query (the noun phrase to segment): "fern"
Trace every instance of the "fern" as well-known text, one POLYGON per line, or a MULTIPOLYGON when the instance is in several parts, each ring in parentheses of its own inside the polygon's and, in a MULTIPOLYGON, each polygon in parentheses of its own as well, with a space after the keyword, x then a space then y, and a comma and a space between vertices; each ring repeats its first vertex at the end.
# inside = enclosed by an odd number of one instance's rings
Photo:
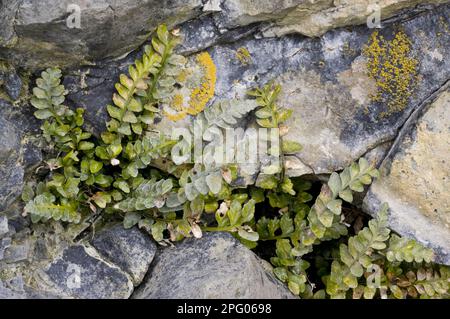
POLYGON ((234 127, 238 122, 240 120, 250 112, 257 108, 256 102, 252 100, 240 100, 235 99, 231 100, 220 101, 215 103, 210 107, 206 109, 196 117, 195 121, 199 122, 203 127, 203 132, 204 132, 212 127, 229 128, 234 127))
POLYGON ((260 88, 248 92, 248 95, 256 98, 255 100, 259 107, 255 114, 257 118, 258 125, 264 128, 278 129, 278 133, 279 145, 281 145, 281 150, 280 159, 274 163, 271 162, 266 165, 263 165, 260 170, 261 172, 256 182, 256 186, 266 189, 274 189, 278 184, 280 179, 284 182, 286 181, 284 177, 282 164, 284 163, 284 155, 296 153, 300 151, 302 147, 299 143, 287 140, 282 137, 287 134, 289 128, 283 124, 292 116, 292 110, 277 106, 276 101, 281 91, 281 86, 270 83, 260 88))
POLYGON ((406 238, 402 238, 394 234, 393 234, 389 241, 389 247, 386 253, 386 258, 391 262, 400 262, 404 261, 409 262, 425 262, 430 263, 433 259, 433 254, 432 250, 426 248, 419 244, 415 241, 411 239, 406 238))
POLYGON ((285 239, 281 239, 276 241, 276 257, 271 257, 271 263, 275 266, 274 273, 281 281, 286 283, 293 294, 298 295, 305 291, 307 279, 306 272, 310 265, 308 262, 295 258, 291 253, 292 247, 289 240, 285 239))
POLYGON ((146 210, 153 208, 159 208, 165 205, 165 196, 172 188, 172 179, 162 180, 151 179, 151 180, 144 181, 125 199, 115 204, 115 208, 120 210, 124 212, 132 212, 146 210))
MULTIPOLYGON (((427 266, 423 267, 418 267, 418 269, 410 270, 403 274, 398 275, 394 275, 388 272, 387 277, 389 290, 394 298, 401 299, 409 297, 415 298, 419 297, 423 299, 436 298, 443 298, 448 299, 450 296, 449 289, 450 291, 450 267, 446 266, 427 266)), ((386 295, 381 297, 387 297, 386 295)))
POLYGON ((368 185, 372 182, 372 178, 379 175, 378 171, 363 158, 361 158, 358 163, 354 163, 339 174, 335 173, 331 174, 330 178, 327 185, 323 185, 321 192, 317 199, 308 216, 309 228, 301 239, 304 245, 312 245, 316 239, 329 238, 336 238, 335 234, 345 234, 340 225, 340 217, 342 205, 342 199, 350 203, 353 201, 352 191, 361 192, 364 190, 364 185, 368 185))
POLYGON ((24 208, 24 212, 31 214, 32 220, 33 222, 42 221, 46 221, 52 218, 57 221, 59 220, 67 222, 78 223, 81 217, 77 210, 78 206, 76 202, 63 199, 60 204, 55 204, 56 198, 53 194, 46 192, 37 196, 33 200, 28 202, 24 208))
POLYGON ((115 85, 117 92, 113 96, 114 106, 108 104, 107 109, 112 119, 108 124, 108 130, 111 132, 129 136, 133 133, 140 135, 145 127, 153 123, 154 117, 160 110, 156 107, 158 101, 169 96, 175 83, 174 78, 179 71, 177 67, 185 58, 178 55, 173 55, 173 49, 177 42, 176 38, 170 35, 165 25, 161 25, 157 30, 157 36, 152 39, 152 45, 145 46, 143 56, 141 60, 136 60, 134 66, 129 66, 129 77, 125 75, 120 75, 120 82, 115 85))
POLYGON ((332 261, 331 274, 324 279, 327 287, 327 293, 333 298, 346 298, 348 290, 353 289, 353 298, 373 298, 378 289, 382 298, 404 298, 408 296, 416 297, 420 295, 427 297, 448 295, 448 269, 441 267, 442 276, 429 267, 427 272, 420 266, 421 262, 431 262, 434 258, 432 250, 423 247, 419 244, 409 239, 402 239, 394 234, 390 236, 390 231, 387 227, 387 217, 388 207, 384 204, 376 219, 369 221, 369 226, 363 229, 355 236, 349 238, 347 245, 341 244, 339 250, 339 260, 332 261), (419 264, 420 278, 412 269, 419 264), (363 276, 367 277, 365 286, 362 280, 363 276), (406 275, 401 275, 406 269, 406 275))
POLYGON ((180 185, 179 194, 179 199, 184 197, 188 200, 191 201, 200 195, 207 195, 210 193, 217 195, 222 190, 223 184, 222 172, 220 168, 206 168, 202 165, 199 164, 194 166, 191 170, 186 170, 181 176, 179 181, 180 185))
MULTIPOLYGON (((46 69, 37 80, 31 103, 36 109, 35 116, 43 121, 42 130, 44 136, 55 149, 56 157, 45 161, 50 174, 33 189, 27 184, 21 197, 26 203, 24 211, 34 222, 54 220, 77 224, 90 213, 106 212, 123 219, 124 228, 137 226, 145 230, 162 246, 187 237, 202 237, 203 232, 224 231, 230 233, 252 250, 262 241, 274 243, 275 254, 270 258, 276 277, 286 284, 291 292, 304 298, 375 298, 449 298, 449 267, 433 265, 434 253, 413 240, 392 234, 387 225, 387 206, 357 234, 349 237, 342 212, 343 201, 353 203, 353 192, 362 192, 378 175, 378 171, 363 158, 338 173, 332 173, 315 198, 309 193, 313 184, 298 178, 290 178, 284 171, 284 156, 301 151, 299 142, 285 140, 292 111, 276 104, 282 87, 271 83, 248 93, 253 99, 218 101, 206 108, 215 94, 216 68, 210 55, 204 51, 195 57, 201 72, 192 76, 201 82, 199 87, 185 80, 187 60, 173 51, 179 39, 162 24, 141 56, 128 71, 128 75, 121 75, 110 105, 106 108, 111 118, 99 141, 83 130, 83 109, 72 110, 63 104, 66 92, 58 69, 46 69), (255 166, 259 174, 254 185, 239 189, 243 167, 236 164, 226 164, 215 157, 216 149, 222 150, 218 137, 231 128, 241 127, 244 120, 253 120, 253 113, 259 127, 277 130, 278 139, 270 146, 281 151, 279 155, 270 154, 255 166), (174 141, 155 131, 154 121, 161 113, 173 121, 192 115, 191 133, 199 134, 204 157, 202 162, 193 165, 171 155, 179 151, 184 154, 192 153, 192 144, 186 140, 174 141), (325 289, 316 289, 315 278, 322 278, 325 289), (180 92, 191 90, 187 105, 180 92), (310 260, 315 260, 315 267, 311 267, 310 260), (180 82, 188 85, 179 89, 180 82), (315 268, 317 277, 311 274, 315 268)), ((227 152, 234 155, 241 144, 227 152)))

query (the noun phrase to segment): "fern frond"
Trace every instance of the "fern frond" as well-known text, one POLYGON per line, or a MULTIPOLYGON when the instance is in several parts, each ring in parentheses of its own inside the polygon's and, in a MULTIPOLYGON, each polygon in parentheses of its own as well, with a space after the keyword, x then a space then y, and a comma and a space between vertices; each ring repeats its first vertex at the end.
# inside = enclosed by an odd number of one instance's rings
POLYGON ((26 204, 24 211, 27 213, 31 214, 33 222, 36 222, 40 220, 44 220, 45 221, 51 219, 64 221, 66 222, 79 223, 82 215, 78 213, 78 206, 76 202, 64 200, 59 204, 55 204, 56 198, 53 194, 47 192, 37 196, 31 201, 26 204))
POLYGON ((223 185, 223 181, 221 169, 216 167, 206 167, 202 165, 195 165, 192 169, 184 171, 180 178, 180 182, 179 197, 183 199, 183 197, 192 202, 197 196, 202 195, 206 195, 210 193, 217 195, 221 190, 223 185))
POLYGON ((339 174, 335 173, 331 174, 330 178, 327 185, 323 185, 321 192, 318 197, 309 214, 308 219, 310 226, 309 230, 301 240, 305 245, 312 244, 316 239, 320 239, 329 234, 326 233, 327 229, 337 228, 336 224, 340 224, 340 219, 342 204, 342 199, 351 203, 353 200, 352 191, 361 192, 364 190, 364 185, 369 185, 372 181, 372 177, 378 176, 378 171, 363 158, 361 158, 358 163, 354 163, 339 174))
POLYGON ((394 234, 390 237, 388 248, 386 253, 386 257, 389 261, 394 262, 400 262, 404 261, 409 262, 426 262, 428 263, 434 261, 434 254, 433 250, 425 247, 413 240, 405 237, 400 237, 394 234))
POLYGON ((204 131, 211 127, 215 126, 223 128, 229 128, 235 126, 241 118, 242 118, 246 115, 253 110, 257 108, 257 103, 253 100, 240 100, 235 99, 231 100, 228 100, 216 102, 212 106, 205 109, 203 113, 199 114, 196 119, 201 120, 204 124, 204 131))
POLYGON ((171 191, 173 185, 171 179, 162 179, 158 181, 153 179, 144 181, 125 199, 115 204, 114 208, 118 209, 124 212, 132 212, 146 210, 153 208, 159 208, 164 206, 167 194, 171 191))
POLYGON ((183 62, 185 58, 181 56, 173 54, 173 50, 178 41, 176 37, 172 36, 165 25, 160 25, 156 32, 156 36, 153 37, 150 45, 145 46, 143 55, 140 60, 136 60, 134 65, 129 67, 129 76, 122 74, 120 77, 120 82, 115 85, 117 92, 113 96, 113 101, 114 105, 108 105, 107 110, 112 119, 108 124, 108 131, 128 136, 134 134, 141 135, 146 126, 152 124, 155 114, 159 112, 156 103, 160 100, 168 97, 172 91, 175 83, 174 78, 180 71, 179 65, 183 62))

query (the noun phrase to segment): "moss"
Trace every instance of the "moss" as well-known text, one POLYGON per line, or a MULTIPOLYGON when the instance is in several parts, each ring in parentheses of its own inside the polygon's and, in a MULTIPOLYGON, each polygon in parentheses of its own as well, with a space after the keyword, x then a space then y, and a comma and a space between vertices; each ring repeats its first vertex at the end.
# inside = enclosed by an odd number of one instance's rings
MULTIPOLYGON (((18 99, 14 101, 6 92, 3 87, 4 83, 0 79, 0 99, 6 100, 8 102, 14 105, 20 105, 28 101, 30 97, 29 94, 29 87, 30 79, 32 75, 29 71, 19 71, 17 73, 22 81, 22 85, 20 93, 18 99)), ((4 72, 7 73, 12 72, 16 72, 16 69, 6 61, 0 60, 0 72, 4 72)))
POLYGON ((377 92, 371 96, 372 101, 382 103, 387 106, 387 110, 380 115, 384 116, 401 111, 406 107, 411 96, 416 86, 418 61, 411 56, 411 42, 407 35, 401 31, 397 33, 391 41, 387 40, 376 31, 371 36, 369 44, 364 48, 363 53, 367 60, 368 76, 376 81, 377 92))
POLYGON ((240 62, 242 65, 246 65, 250 64, 252 59, 250 53, 247 48, 243 47, 240 47, 236 52, 236 57, 240 62))
MULTIPOLYGON (((3 88, 4 83, 3 82, 0 78, 0 98, 9 102, 12 102, 11 98, 9 96, 5 91, 3 88)), ((0 61, 0 73, 3 72, 8 71, 9 69, 9 65, 5 62, 1 60, 0 61)))

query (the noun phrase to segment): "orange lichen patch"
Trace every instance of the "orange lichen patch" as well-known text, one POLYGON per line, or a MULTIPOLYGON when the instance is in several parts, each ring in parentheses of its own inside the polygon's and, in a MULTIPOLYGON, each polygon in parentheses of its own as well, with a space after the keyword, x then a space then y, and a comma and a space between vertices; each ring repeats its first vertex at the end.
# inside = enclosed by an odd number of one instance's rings
POLYGON ((164 108, 163 113, 167 118, 173 121, 177 121, 182 119, 187 115, 185 111, 183 109, 184 100, 182 95, 180 94, 175 94, 172 98, 170 104, 170 108, 164 108))
POLYGON ((170 120, 173 121, 177 121, 181 120, 186 117, 187 113, 185 111, 175 112, 168 111, 164 110, 163 112, 166 117, 170 120))
POLYGON ((216 80, 216 67, 211 57, 207 52, 202 52, 197 57, 197 61, 201 66, 204 72, 201 82, 201 86, 192 90, 190 97, 189 106, 186 110, 188 114, 195 115, 201 112, 212 97, 214 96, 216 80))
POLYGON ((181 111, 183 108, 184 100, 182 95, 180 94, 176 94, 172 99, 171 103, 171 107, 176 110, 179 111, 181 111))
MULTIPOLYGON (((185 105, 183 94, 175 94, 172 98, 169 105, 165 108, 164 115, 172 121, 177 121, 182 119, 187 115, 196 115, 204 110, 205 106, 213 97, 215 92, 216 76, 216 67, 210 55, 206 52, 202 52, 196 57, 196 61, 200 66, 202 73, 199 86, 194 88, 190 91, 188 104, 185 105)), ((189 75, 186 72, 183 76, 184 82, 189 75)))
POLYGON ((387 103, 388 111, 383 114, 388 115, 402 110, 406 107, 410 97, 414 90, 417 80, 417 71, 418 61, 410 56, 411 46, 411 42, 405 33, 401 31, 397 33, 392 41, 385 40, 383 36, 379 35, 377 30, 371 35, 370 44, 364 48, 363 53, 367 60, 368 76, 376 81, 377 92, 370 97, 375 102, 387 103))

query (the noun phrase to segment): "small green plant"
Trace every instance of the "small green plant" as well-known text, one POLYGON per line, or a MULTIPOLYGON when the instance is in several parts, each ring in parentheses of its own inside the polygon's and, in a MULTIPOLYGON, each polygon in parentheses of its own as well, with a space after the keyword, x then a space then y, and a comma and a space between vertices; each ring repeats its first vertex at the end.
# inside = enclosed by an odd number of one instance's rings
POLYGON ((349 238, 347 244, 341 244, 337 253, 339 257, 331 263, 331 274, 324 277, 327 293, 333 298, 347 298, 347 292, 351 290, 353 298, 373 298, 378 291, 381 298, 394 297, 392 298, 402 299, 408 296, 426 298, 438 296, 449 297, 449 274, 447 266, 438 268, 430 265, 424 270, 422 263, 428 264, 434 260, 433 251, 425 248, 414 241, 391 234, 387 226, 387 215, 388 207, 384 204, 376 219, 369 221, 369 226, 364 228, 355 236, 349 238), (421 274, 418 281, 417 272, 421 274))
POLYGON ((207 107, 216 80, 209 56, 201 55, 201 63, 211 65, 204 76, 205 86, 196 92, 191 109, 183 111, 182 117, 191 116, 194 121, 190 131, 200 133, 202 146, 206 154, 218 145, 212 133, 238 127, 244 117, 256 117, 256 124, 263 128, 277 129, 279 133, 276 143, 281 151, 278 160, 262 166, 255 184, 244 188, 238 183, 241 167, 234 164, 223 164, 214 160, 193 164, 170 156, 173 152, 190 153, 194 147, 188 142, 171 139, 156 131, 155 119, 162 115, 161 107, 176 98, 175 85, 186 59, 172 51, 179 40, 162 25, 156 31, 150 45, 145 47, 143 56, 130 67, 127 75, 121 75, 110 105, 106 106, 111 119, 107 124, 107 130, 97 139, 83 129, 83 109, 72 110, 63 105, 66 92, 61 83, 61 72, 55 68, 44 71, 36 82, 31 103, 36 109, 35 116, 43 121, 42 130, 44 138, 51 144, 50 152, 54 157, 45 161, 49 174, 33 188, 30 184, 24 189, 25 213, 29 214, 34 223, 51 219, 69 223, 79 223, 94 213, 122 219, 125 228, 136 226, 147 231, 161 246, 192 236, 199 238, 205 232, 221 231, 230 233, 252 250, 262 242, 273 243, 275 253, 270 260, 277 278, 286 283, 291 292, 304 298, 361 298, 448 297, 449 268, 432 264, 433 253, 415 242, 391 233, 387 226, 387 206, 363 229, 354 236, 349 236, 343 213, 344 202, 353 203, 353 192, 362 192, 378 175, 377 169, 363 158, 338 173, 333 173, 316 196, 312 195, 312 183, 301 178, 289 178, 284 171, 284 155, 301 152, 301 144, 285 139, 288 121, 293 111, 276 105, 282 87, 270 83, 249 92, 249 99, 217 101, 207 107), (313 276, 311 262, 316 259, 317 276, 313 276), (313 282, 314 278, 321 278, 323 282, 313 282))
POLYGON ((247 48, 243 47, 241 47, 237 49, 236 53, 236 57, 240 62, 243 65, 247 65, 251 63, 252 62, 252 58, 250 53, 247 48))

